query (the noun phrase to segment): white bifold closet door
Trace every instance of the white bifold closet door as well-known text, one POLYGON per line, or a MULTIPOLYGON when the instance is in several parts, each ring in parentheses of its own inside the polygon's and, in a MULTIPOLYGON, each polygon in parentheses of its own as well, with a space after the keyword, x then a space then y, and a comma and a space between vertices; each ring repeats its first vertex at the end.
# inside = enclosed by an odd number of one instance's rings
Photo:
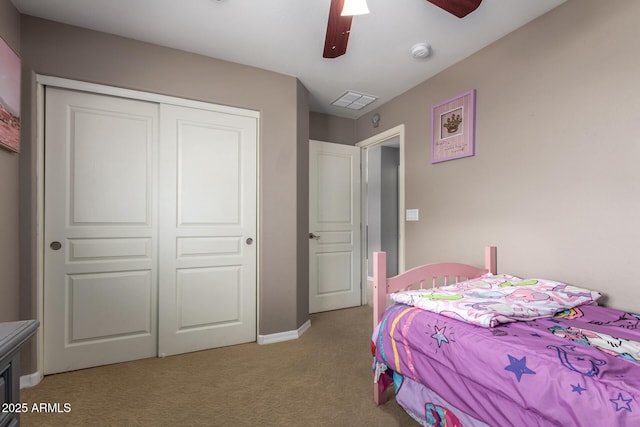
POLYGON ((47 87, 45 110, 44 341, 44 370, 47 374, 160 355, 173 354, 256 340, 256 252, 254 243, 256 228, 256 137, 257 118, 47 87))

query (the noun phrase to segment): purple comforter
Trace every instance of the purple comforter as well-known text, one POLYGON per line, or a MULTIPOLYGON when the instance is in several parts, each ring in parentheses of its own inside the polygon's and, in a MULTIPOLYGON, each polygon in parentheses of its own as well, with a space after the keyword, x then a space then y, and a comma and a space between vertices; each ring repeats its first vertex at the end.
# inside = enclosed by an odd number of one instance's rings
MULTIPOLYGON (((492 426, 640 426, 640 315, 592 305, 582 306, 545 319, 507 324, 492 328, 484 328, 402 304, 395 304, 387 309, 372 338, 377 360, 404 377, 427 386, 442 398, 437 404, 432 401, 413 402, 411 412, 431 422, 438 417, 434 408, 438 408, 441 421, 444 413, 451 420, 472 417, 492 426)), ((409 399, 421 399, 417 393, 412 393, 409 399)))

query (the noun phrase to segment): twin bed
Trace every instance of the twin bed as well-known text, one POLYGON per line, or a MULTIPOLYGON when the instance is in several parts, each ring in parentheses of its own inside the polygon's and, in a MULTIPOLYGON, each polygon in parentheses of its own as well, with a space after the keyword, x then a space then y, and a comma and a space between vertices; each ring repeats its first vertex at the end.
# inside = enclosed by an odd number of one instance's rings
POLYGON ((394 390, 396 401, 419 423, 426 426, 528 426, 640 426, 640 315, 597 305, 598 292, 549 280, 524 278, 496 274, 496 247, 486 247, 485 252, 485 269, 457 263, 429 264, 414 268, 392 278, 386 278, 386 254, 381 252, 374 253, 374 328, 372 339, 375 402, 382 405, 394 390), (393 294, 393 304, 387 307, 388 294, 393 294))

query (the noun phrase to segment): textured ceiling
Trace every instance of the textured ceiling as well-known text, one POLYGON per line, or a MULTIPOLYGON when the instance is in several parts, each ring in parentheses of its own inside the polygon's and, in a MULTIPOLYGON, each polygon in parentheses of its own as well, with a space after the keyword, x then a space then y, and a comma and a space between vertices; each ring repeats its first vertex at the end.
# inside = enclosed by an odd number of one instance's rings
POLYGON ((354 17, 346 55, 333 59, 322 58, 330 0, 11 0, 21 13, 256 67, 297 77, 310 92, 311 110, 355 119, 418 84, 564 2, 566 0, 484 0, 478 9, 463 19, 459 19, 424 0, 368 0, 370 14, 354 17), (331 102, 348 90, 375 96, 377 100, 362 110, 353 110, 331 106, 331 102), (420 41, 431 44, 431 55, 425 59, 415 60, 410 54, 411 47, 420 41))

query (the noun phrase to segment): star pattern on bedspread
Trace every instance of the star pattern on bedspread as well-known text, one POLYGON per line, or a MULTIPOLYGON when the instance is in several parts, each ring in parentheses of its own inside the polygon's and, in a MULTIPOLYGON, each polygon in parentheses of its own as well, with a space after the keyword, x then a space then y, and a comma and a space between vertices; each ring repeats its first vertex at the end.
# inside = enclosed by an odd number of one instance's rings
POLYGON ((629 411, 632 412, 631 406, 630 406, 632 399, 624 399, 622 395, 622 393, 619 393, 617 398, 615 399, 608 399, 613 403, 614 403, 616 408, 616 412, 620 411, 624 409, 629 411))
POLYGON ((436 332, 430 336, 436 340, 437 340, 438 348, 440 348, 442 343, 449 343, 449 340, 445 335, 446 326, 441 328, 438 328, 437 326, 433 326, 436 332))
POLYGON ((582 392, 587 390, 584 388, 579 384, 576 385, 572 384, 571 383, 572 391, 573 392, 575 392, 579 394, 580 395, 582 395, 582 392))
POLYGON ((498 328, 491 328, 489 329, 493 336, 506 336, 509 334, 506 332, 498 328))
POLYGON ((536 374, 536 372, 530 369, 526 365, 526 356, 524 356, 520 359, 518 359, 512 355, 508 355, 509 360, 510 364, 505 367, 505 369, 514 373, 519 383, 520 382, 523 374, 536 374))

